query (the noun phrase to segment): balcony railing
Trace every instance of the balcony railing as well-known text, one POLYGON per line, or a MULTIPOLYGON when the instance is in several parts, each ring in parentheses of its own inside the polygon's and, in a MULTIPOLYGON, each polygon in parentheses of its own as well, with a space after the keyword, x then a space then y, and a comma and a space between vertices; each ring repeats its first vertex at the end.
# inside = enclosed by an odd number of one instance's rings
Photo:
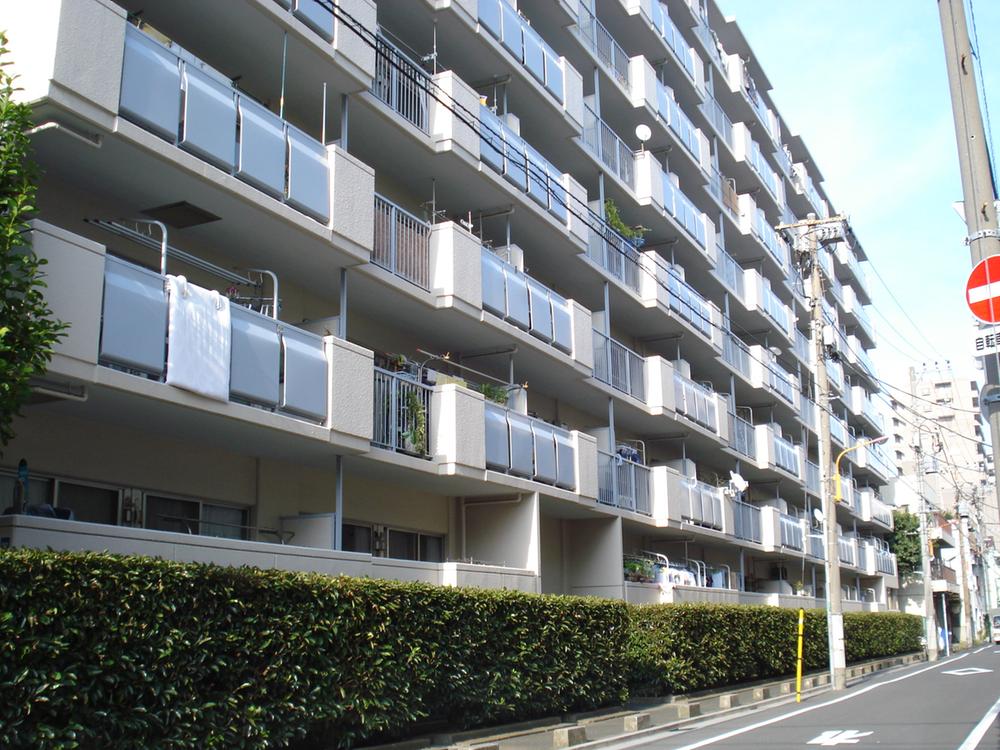
POLYGON ((720 488, 684 476, 679 485, 686 496, 682 508, 681 516, 684 520, 697 525, 718 530, 723 530, 724 523, 723 500, 720 488))
POLYGON ((613 278, 621 282, 630 289, 638 293, 640 289, 640 254, 634 245, 596 215, 591 214, 589 225, 588 257, 607 272, 613 278))
POLYGON ((712 125, 717 134, 728 147, 732 150, 734 144, 733 125, 732 121, 718 102, 713 97, 708 97, 701 106, 703 113, 712 125))
POLYGON ((585 105, 582 142, 597 158, 631 190, 635 191, 635 154, 615 132, 599 117, 589 105, 585 105))
POLYGON ((812 346, 809 338, 804 335, 801 331, 796 328, 794 332, 794 349, 797 355, 806 363, 811 363, 813 358, 812 346))
POLYGON ((658 0, 654 0, 652 4, 653 27, 672 51, 691 80, 695 82, 694 52, 686 43, 683 36, 669 15, 666 5, 658 0))
POLYGON ((787 245, 780 239, 775 231, 768 222, 762 209, 756 208, 753 212, 751 230, 778 263, 781 268, 787 270, 789 266, 789 251, 787 245))
POLYGON ((843 563, 853 566, 857 566, 857 552, 854 540, 841 537, 838 540, 838 546, 839 560, 843 563))
POLYGON ((889 527, 893 527, 893 517, 891 508, 881 501, 874 497, 871 497, 871 515, 873 519, 889 527))
POLYGON ((481 260, 483 308, 570 355, 573 350, 572 316, 569 301, 503 260, 498 255, 483 246, 481 260))
POLYGON ((818 497, 821 493, 821 487, 820 470, 819 465, 806 459, 805 464, 805 482, 807 490, 818 497))
POLYGON ((538 419, 525 416, 488 402, 485 408, 485 436, 486 466, 491 469, 570 490, 576 489, 576 451, 572 435, 567 431, 538 419))
POLYGON ((897 571, 895 555, 887 550, 875 548, 875 566, 877 571, 890 575, 896 575, 897 571))
POLYGON ((779 181, 777 175, 766 160, 758 143, 750 137, 747 132, 747 156, 748 162, 753 170, 760 178, 768 192, 780 203, 782 196, 779 190, 779 181))
POLYGON ((503 45, 519 64, 523 65, 538 82, 561 104, 565 103, 564 71, 558 55, 541 37, 507 0, 479 0, 478 5, 478 17, 482 26, 503 45))
POLYGON ((734 537, 760 543, 762 539, 761 532, 761 515, 759 507, 737 500, 733 502, 734 522, 734 537))
POLYGON ((704 214, 698 210, 680 188, 675 185, 669 173, 663 171, 663 184, 664 206, 667 211, 680 225, 684 227, 702 248, 706 247, 707 237, 704 214))
POLYGON ((747 457, 756 460, 756 442, 755 438, 756 434, 754 425, 738 416, 731 414, 732 421, 731 438, 731 447, 738 452, 747 457))
POLYGON ((715 271, 717 276, 723 283, 741 302, 746 299, 744 270, 723 248, 717 247, 718 262, 715 271))
POLYGON ((691 420, 717 433, 719 429, 718 406, 716 394, 712 390, 701 385, 686 377, 679 372, 675 371, 674 376, 674 388, 676 411, 691 420))
POLYGON ((779 513, 780 537, 780 542, 782 546, 797 550, 803 550, 804 544, 804 537, 803 526, 801 520, 793 516, 783 513, 779 513))
POLYGON ((769 279, 761 278, 762 302, 762 308, 765 313, 777 326, 782 333, 789 335, 791 328, 791 312, 788 308, 773 291, 769 279))
POLYGON ((672 265, 669 270, 668 277, 669 305, 671 309, 677 313, 710 340, 712 337, 712 325, 711 308, 702 296, 680 277, 680 272, 677 267, 672 265))
POLYGON ((797 406, 795 389, 793 384, 794 376, 787 372, 776 362, 772 362, 767 366, 768 376, 768 383, 771 389, 786 401, 793 406, 797 406))
POLYGON ((598 499, 601 503, 651 516, 650 489, 650 472, 648 467, 616 455, 598 449, 598 476, 599 480, 598 499))
POLYGON ((409 122, 422 131, 427 132, 429 118, 428 93, 431 89, 430 78, 424 70, 384 37, 378 36, 376 40, 375 73, 371 88, 372 94, 409 122))
POLYGON ((774 461, 776 466, 783 469, 796 476, 800 476, 800 460, 798 447, 775 432, 774 437, 774 461))
POLYGON ((375 367, 374 380, 374 414, 372 446, 423 457, 429 457, 429 427, 431 423, 431 388, 417 381, 410 374, 393 372, 375 367))
POLYGON ((176 277, 163 275, 109 255, 105 259, 99 358, 100 364, 151 378, 219 401, 243 403, 318 423, 326 422, 328 415, 329 363, 321 337, 236 304, 223 296, 176 277))
POLYGON ((723 338, 723 358, 729 364, 738 372, 748 379, 752 378, 751 359, 749 349, 747 345, 730 332, 725 332, 723 338))
POLYGON ((540 205, 562 222, 566 222, 568 214, 567 192, 562 182, 561 173, 537 151, 506 125, 487 106, 481 106, 479 116, 481 159, 504 177, 519 190, 525 192, 540 205))
POLYGON ((232 81, 208 66, 189 63, 185 52, 179 48, 167 48, 130 24, 126 30, 119 109, 122 116, 203 160, 325 224, 330 220, 330 169, 325 145, 282 119, 244 92, 238 91, 232 81))
POLYGON ((822 535, 810 533, 808 536, 808 546, 807 553, 812 557, 818 559, 825 560, 825 541, 822 535))
POLYGON ((700 133, 691 120, 678 104, 674 96, 663 83, 657 81, 657 106, 659 115, 694 159, 700 166, 702 155, 700 133))
POLYGON ((429 289, 430 224, 403 209, 380 195, 375 195, 375 216, 374 241, 371 259, 373 263, 424 289, 429 289))
POLYGON ((630 85, 629 68, 629 56, 607 29, 596 17, 584 3, 580 3, 578 17, 578 35, 586 46, 593 51, 597 58, 608 70, 611 75, 624 87, 628 90, 630 85))
POLYGON ((620 391, 642 401, 646 401, 645 372, 646 359, 614 339, 594 329, 594 377, 620 391))

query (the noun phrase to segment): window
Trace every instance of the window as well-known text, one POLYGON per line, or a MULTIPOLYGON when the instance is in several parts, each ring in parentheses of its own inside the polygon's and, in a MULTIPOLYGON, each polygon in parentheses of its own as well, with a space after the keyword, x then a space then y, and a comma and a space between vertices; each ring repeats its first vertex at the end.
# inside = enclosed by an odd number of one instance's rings
POLYGON ((342 546, 344 551, 372 554, 372 531, 371 527, 348 523, 344 523, 342 529, 342 546))
POLYGON ((147 495, 145 510, 145 528, 191 534, 197 534, 232 539, 246 539, 248 535, 247 523, 248 509, 232 506, 216 505, 193 500, 147 495))
POLYGON ((387 549, 386 556, 391 558, 423 561, 428 562, 444 562, 444 537, 390 528, 386 530, 387 536, 387 549))
POLYGON ((57 487, 57 503, 59 507, 67 508, 72 512, 74 520, 93 523, 109 524, 114 525, 118 523, 118 512, 120 491, 115 489, 63 481, 59 481, 57 487))
MULTIPOLYGON (((46 504, 52 504, 52 479, 29 478, 26 493, 22 500, 23 506, 46 504)), ((15 474, 8 474, 0 473, 0 511, 13 506, 15 490, 17 486, 17 478, 15 474)))

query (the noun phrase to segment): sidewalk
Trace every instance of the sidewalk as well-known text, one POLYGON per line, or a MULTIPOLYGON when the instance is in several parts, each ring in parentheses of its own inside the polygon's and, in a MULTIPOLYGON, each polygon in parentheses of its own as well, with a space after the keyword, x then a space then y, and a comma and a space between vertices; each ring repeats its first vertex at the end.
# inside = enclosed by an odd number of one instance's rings
MULTIPOLYGON (((501 726, 462 731, 427 734, 391 744, 368 746, 367 750, 554 750, 573 746, 581 750, 597 750, 625 739, 638 738, 645 734, 681 726, 709 715, 720 716, 749 707, 780 703, 795 700, 795 681, 793 677, 743 686, 735 686, 670 698, 632 699, 626 705, 577 714, 570 714, 501 726)), ((875 672, 924 660, 924 653, 858 663, 847 668, 847 680, 854 680, 875 672)), ((803 677, 801 693, 805 696, 828 690, 830 678, 827 672, 815 672, 803 677)))

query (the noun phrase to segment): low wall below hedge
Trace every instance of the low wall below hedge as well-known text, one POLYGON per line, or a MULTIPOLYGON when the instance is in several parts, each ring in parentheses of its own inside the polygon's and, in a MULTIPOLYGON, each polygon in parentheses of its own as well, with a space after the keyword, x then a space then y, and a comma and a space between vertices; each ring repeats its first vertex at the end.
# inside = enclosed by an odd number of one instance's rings
MULTIPOLYGON (((374 738, 403 735, 418 721, 437 718, 458 726, 486 725, 617 704, 630 695, 677 692, 789 673, 794 668, 796 612, 768 607, 677 605, 634 607, 612 600, 464 589, 243 568, 230 568, 91 553, 58 553, 18 549, 0 553, 0 748, 284 747, 308 736, 345 747, 374 738)), ((845 616, 849 659, 871 658, 919 649, 920 619, 905 615, 854 613, 845 616)), ((810 611, 807 622, 806 662, 817 667, 826 663, 826 633, 822 612, 810 611)))

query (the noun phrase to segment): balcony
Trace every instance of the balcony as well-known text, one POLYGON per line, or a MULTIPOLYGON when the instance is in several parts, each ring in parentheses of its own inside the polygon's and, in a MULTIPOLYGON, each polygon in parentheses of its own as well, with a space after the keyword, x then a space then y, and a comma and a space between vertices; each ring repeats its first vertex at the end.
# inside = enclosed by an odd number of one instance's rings
POLYGON ((679 515, 682 522, 719 531, 726 531, 725 510, 725 500, 720 488, 690 477, 668 472, 668 501, 670 505, 679 509, 679 515))
POLYGON ((147 130, 326 225, 331 215, 331 173, 327 150, 323 144, 264 107, 220 73, 191 59, 183 49, 166 47, 131 25, 126 28, 119 111, 126 118, 147 130))
POLYGON ((701 110, 710 123, 721 141, 732 151, 734 150, 734 126, 732 121, 718 102, 712 97, 708 97, 702 105, 701 110))
POLYGON ((561 107, 567 107, 569 99, 566 89, 566 61, 558 55, 531 26, 527 19, 519 14, 515 8, 504 0, 482 0, 478 4, 478 18, 480 25, 492 35, 518 64, 527 70, 530 74, 561 107))
POLYGON ((675 369, 673 378, 674 398, 674 408, 678 414, 718 435, 722 434, 722 422, 720 418, 720 413, 724 413, 726 402, 709 387, 696 382, 679 371, 675 369))
POLYGON ((489 108, 482 104, 479 111, 480 141, 480 156, 483 162, 500 174, 519 191, 526 193, 561 224, 566 225, 568 220, 568 196, 563 175, 547 160, 489 108))
POLYGON ((892 508, 880 500, 874 488, 865 487, 860 489, 858 493, 860 500, 860 513, 862 520, 878 524, 891 531, 894 527, 892 508))
POLYGON ((637 248, 598 216, 591 215, 589 238, 587 256, 611 277, 638 294, 641 289, 640 253, 637 248))
POLYGON ((431 423, 431 387, 417 380, 413 374, 404 372, 393 372, 375 367, 374 378, 374 410, 372 446, 423 458, 430 458, 430 437, 428 427, 431 423))
POLYGON ((577 462, 576 443, 570 432, 535 418, 529 417, 491 403, 485 403, 485 447, 486 465, 488 469, 573 491, 577 489, 576 466, 577 462))
POLYGON ((703 169, 706 162, 705 158, 710 151, 707 140, 704 136, 678 104, 672 91, 660 81, 656 82, 656 102, 654 108, 659 116, 697 165, 703 169))
POLYGON ((737 538, 760 544, 762 540, 761 523, 761 509, 757 506, 737 500, 733 504, 733 516, 734 524, 733 535, 737 538))
POLYGON ((753 382, 754 364, 751 360, 750 347, 732 333, 727 331, 723 336, 723 360, 748 381, 753 382))
POLYGON ((807 491, 818 497, 821 495, 821 484, 820 469, 819 465, 807 459, 805 462, 805 483, 807 491))
POLYGON ((808 337, 796 328, 793 334, 793 351, 802 363, 811 366, 814 359, 814 352, 812 343, 808 337))
POLYGON ((658 0, 652 0, 652 25, 663 40, 680 67, 684 70, 690 80, 700 92, 704 88, 704 67, 701 59, 687 43, 674 22, 669 15, 666 5, 658 0))
POLYGON ((747 304, 747 297, 745 283, 745 271, 723 248, 718 247, 717 251, 718 261, 713 273, 733 295, 743 304, 747 304))
POLYGON ((788 549, 800 552, 804 551, 806 536, 803 521, 795 516, 785 513, 774 507, 761 507, 763 527, 762 534, 762 542, 766 548, 781 549, 788 549))
POLYGON ((802 422, 811 432, 818 434, 818 429, 819 417, 817 404, 812 400, 803 394, 800 394, 801 406, 799 415, 802 422))
POLYGON ((830 432, 832 440, 841 448, 847 447, 849 434, 846 422, 842 419, 831 414, 830 417, 830 432))
POLYGON ((430 240, 431 227, 429 223, 408 212, 380 195, 375 194, 375 217, 374 240, 371 261, 395 275, 425 290, 429 290, 430 240))
POLYGON ((838 554, 840 562, 846 565, 854 567, 858 567, 858 560, 856 540, 852 538, 846 538, 842 536, 838 538, 838 554))
POLYGON ((429 123, 430 101, 429 93, 436 85, 422 67, 380 34, 376 39, 375 75, 370 90, 373 95, 414 127, 425 133, 429 132, 429 123))
POLYGON ((589 105, 585 105, 583 129, 581 142, 598 160, 632 192, 636 191, 635 168, 635 153, 625 143, 598 115, 589 105))
POLYGON ((889 459, 880 444, 868 444, 855 451, 855 462, 858 467, 872 472, 885 482, 896 476, 896 470, 894 465, 889 459))
POLYGON ((829 209, 826 203, 819 195, 809 174, 806 165, 801 163, 797 163, 793 165, 794 175, 793 183, 797 191, 805 196, 818 217, 823 218, 829 217, 829 209))
POLYGON ((857 289, 854 290, 859 302, 866 304, 870 304, 870 296, 868 290, 867 278, 854 251, 848 242, 842 242, 837 244, 835 252, 833 254, 833 258, 845 268, 849 270, 854 279, 857 289))
POLYGON ((850 390, 850 396, 849 409, 856 415, 863 417, 871 429, 877 434, 881 435, 884 431, 884 417, 878 410, 869 393, 861 386, 853 386, 850 390))
POLYGON ((825 547, 825 539, 821 534, 811 533, 807 537, 807 546, 806 551, 809 556, 819 560, 826 560, 825 547))
POLYGON ((874 329, 868 309, 861 301, 857 292, 849 282, 842 285, 844 311, 850 322, 857 326, 864 339, 865 346, 875 346, 874 329))
POLYGON ((734 414, 730 414, 731 424, 730 434, 731 436, 731 447, 739 453, 753 461, 757 461, 756 427, 753 424, 734 414))
POLYGON ((797 478, 801 478, 800 457, 800 447, 780 435, 780 427, 772 424, 756 425, 756 443, 758 451, 757 462, 762 465, 777 467, 797 478))
POLYGON ((598 449, 598 501, 603 504, 649 516, 653 514, 650 496, 650 471, 649 467, 625 458, 619 454, 613 454, 598 449))
POLYGON ((710 340, 715 340, 713 314, 713 308, 700 294, 683 279, 683 269, 675 265, 671 265, 668 271, 667 282, 670 309, 690 324, 706 338, 710 340))
POLYGON ((675 219, 677 223, 687 231, 697 245, 705 252, 708 248, 708 220, 704 212, 698 211, 694 204, 684 193, 675 182, 675 177, 667 172, 662 172, 662 189, 663 193, 662 204, 666 212, 675 219))
POLYGON ((745 273, 747 284, 746 305, 748 309, 757 309, 769 319, 783 336, 788 339, 792 338, 793 320, 792 310, 773 292, 770 279, 763 276, 755 269, 747 269, 745 273))
POLYGON ((598 380, 613 387, 613 388, 642 402, 646 402, 646 359, 614 339, 595 329, 593 333, 594 349, 594 377, 598 380))
POLYGON ((853 367, 856 374, 865 377, 873 391, 879 390, 879 385, 874 364, 862 343, 856 336, 850 335, 844 338, 846 359, 853 367))
POLYGON ((581 41, 604 68, 611 78, 619 84, 626 92, 630 89, 629 56, 608 30, 582 2, 579 6, 577 24, 574 30, 581 41))
POLYGON ((751 383, 756 387, 766 389, 777 396, 797 413, 799 409, 799 400, 798 377, 788 371, 779 363, 775 354, 761 345, 755 345, 749 348, 751 375, 751 383))

